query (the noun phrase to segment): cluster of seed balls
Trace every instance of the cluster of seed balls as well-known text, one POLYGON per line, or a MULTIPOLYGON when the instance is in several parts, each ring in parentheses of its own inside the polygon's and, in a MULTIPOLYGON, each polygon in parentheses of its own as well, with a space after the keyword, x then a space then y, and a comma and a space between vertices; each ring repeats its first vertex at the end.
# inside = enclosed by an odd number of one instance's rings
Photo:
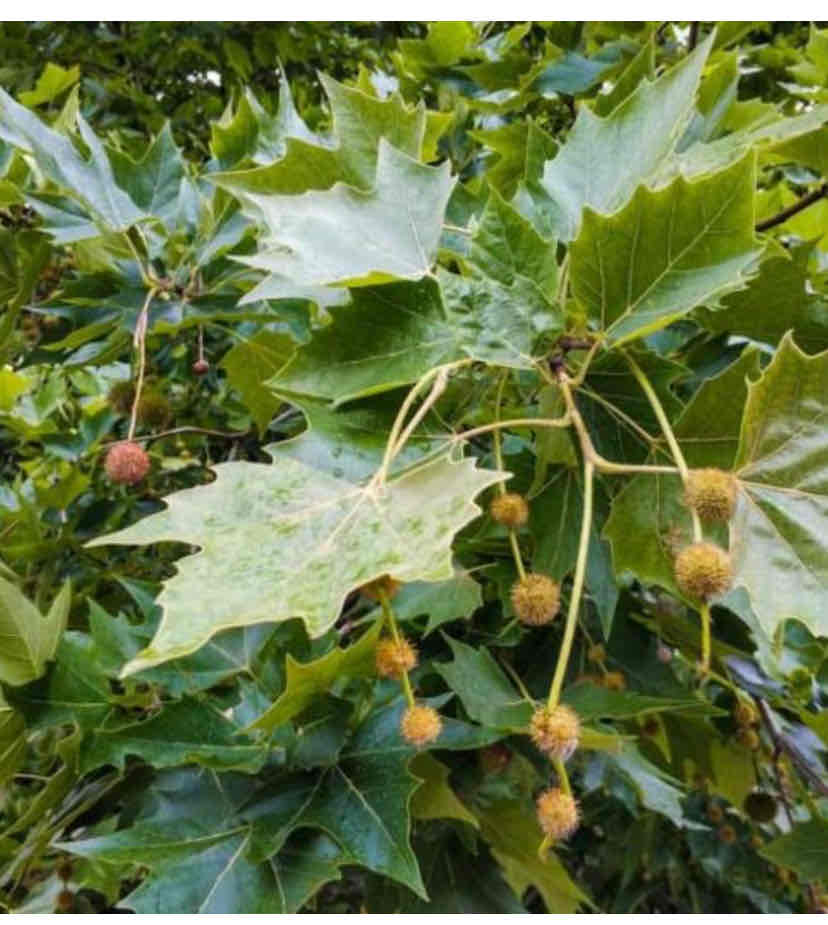
MULTIPOLYGON (((383 678, 400 680, 418 665, 418 650, 409 640, 402 636, 396 638, 388 636, 379 640, 375 652, 375 663, 377 674, 383 678)), ((403 715, 400 727, 403 738, 409 743, 419 748, 432 743, 437 740, 442 730, 442 721, 438 712, 428 705, 415 703, 407 708, 403 715)), ((389 577, 385 576, 362 587, 361 592, 374 601, 379 600, 381 590, 390 600, 399 589, 399 583, 389 577)))
MULTIPOLYGON (((551 708, 544 706, 538 707, 531 718, 529 732, 533 742, 549 759, 567 761, 577 748, 580 736, 580 722, 578 716, 570 707, 560 704, 551 708)), ((545 625, 554 620, 560 610, 560 585, 550 577, 539 573, 528 573, 514 584, 510 597, 515 614, 522 624, 534 627, 545 625)), ((538 821, 545 835, 556 841, 567 838, 578 828, 579 812, 576 801, 570 793, 559 787, 552 787, 541 793, 536 802, 538 821)), ((490 505, 490 514, 493 520, 513 531, 526 524, 529 517, 529 508, 526 499, 517 493, 503 493, 495 497, 490 505)))
MULTIPOLYGON (((732 568, 729 554, 714 543, 707 542, 696 542, 682 549, 676 556, 674 566, 676 582, 681 592, 694 599, 705 601, 730 589, 732 578, 732 568)), ((726 523, 733 514, 738 491, 738 482, 732 474, 716 468, 703 468, 690 471, 685 488, 685 503, 698 514, 701 520, 713 523, 726 523)))

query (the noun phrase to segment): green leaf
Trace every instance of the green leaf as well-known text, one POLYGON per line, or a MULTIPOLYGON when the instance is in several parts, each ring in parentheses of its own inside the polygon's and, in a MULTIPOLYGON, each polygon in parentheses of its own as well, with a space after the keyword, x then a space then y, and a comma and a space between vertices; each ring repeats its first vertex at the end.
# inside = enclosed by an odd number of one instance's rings
POLYGON ((773 863, 785 868, 793 870, 805 881, 818 881, 828 879, 828 822, 821 817, 814 816, 808 822, 796 824, 790 832, 778 837, 761 848, 759 853, 773 863))
POLYGON ((725 170, 692 183, 680 178, 657 193, 640 187, 627 207, 609 218, 587 208, 579 236, 572 246, 571 265, 573 291, 588 313, 606 334, 611 345, 645 336, 672 323, 702 303, 712 308, 724 294, 743 287, 761 252, 753 233, 754 158, 750 155, 725 170))
POLYGON ((412 582, 402 587, 394 597, 394 610, 398 621, 412 620, 422 615, 428 615, 428 621, 422 636, 427 636, 443 624, 459 619, 469 619, 472 615, 483 603, 480 584, 468 573, 458 572, 451 579, 441 582, 412 582))
POLYGON ((171 231, 179 209, 179 194, 187 176, 185 162, 181 151, 175 143, 168 121, 149 145, 140 160, 134 161, 127 155, 112 149, 109 153, 115 179, 119 186, 129 194, 133 202, 147 214, 161 218, 171 231))
POLYGON ((402 283, 353 290, 351 304, 337 310, 332 323, 316 333, 309 344, 298 349, 295 354, 267 384, 273 391, 287 395, 304 395, 328 399, 336 406, 352 400, 390 390, 414 382, 433 367, 456 360, 464 355, 465 336, 455 318, 447 313, 438 286, 431 279, 418 283, 402 283))
MULTIPOLYGON (((545 488, 532 502, 530 527, 536 539, 533 568, 560 581, 574 569, 578 550, 578 537, 571 525, 581 521, 583 504, 583 491, 580 475, 575 469, 563 468, 550 479, 545 488)), ((591 527, 587 558, 586 583, 600 616, 605 638, 609 638, 618 597, 618 590, 613 575, 609 546, 599 535, 609 507, 605 493, 599 485, 596 494, 595 516, 591 527)))
POLYGON ((144 213, 117 184, 110 161, 102 144, 79 113, 77 121, 81 137, 90 152, 90 159, 84 159, 77 151, 69 138, 47 127, 39 118, 0 89, 0 138, 31 152, 46 175, 61 187, 72 192, 90 208, 103 226, 111 231, 124 231, 144 217, 144 213))
POLYGON ((25 721, 20 713, 4 704, 0 704, 0 786, 5 786, 19 769, 24 761, 27 749, 26 726, 25 721))
MULTIPOLYGON (((418 280, 430 272, 442 230, 443 215, 454 183, 450 176, 448 162, 441 167, 424 166, 382 140, 379 147, 375 181, 369 192, 339 183, 327 191, 310 191, 298 196, 244 194, 244 200, 266 229, 259 254, 237 259, 296 286, 364 286, 401 279, 418 280)), ((256 288, 245 296, 245 302, 262 297, 256 288)))
MULTIPOLYGON (((326 402, 306 397, 291 399, 302 411, 307 421, 307 429, 297 436, 272 446, 274 461, 284 455, 336 477, 358 482, 370 477, 380 466, 390 431, 399 409, 401 399, 395 392, 378 395, 334 409, 326 402)), ((428 419, 422 428, 417 428, 392 464, 391 472, 407 468, 415 462, 444 448, 446 434, 425 432, 428 419)))
POLYGON ((113 719, 95 730, 90 740, 84 743, 81 754, 81 768, 85 771, 109 764, 124 768, 128 756, 137 756, 155 767, 161 768, 193 763, 219 770, 243 770, 254 772, 260 769, 267 755, 266 750, 240 734, 237 726, 208 704, 195 699, 185 699, 165 706, 155 716, 140 722, 128 724, 119 723, 113 719))
POLYGON ((454 819, 466 822, 475 827, 479 827, 476 817, 466 808, 449 785, 450 769, 427 752, 415 756, 410 765, 410 771, 422 781, 411 800, 411 813, 414 818, 423 820, 438 819, 454 819))
POLYGON ((261 436, 265 433, 275 413, 284 402, 263 384, 282 368, 295 351, 295 343, 288 335, 264 329, 259 331, 251 338, 239 341, 225 355, 220 365, 226 370, 229 384, 239 392, 245 405, 249 409, 261 436))
POLYGON ((532 366, 532 348, 540 333, 561 331, 564 317, 555 302, 557 279, 555 242, 544 240, 525 219, 496 193, 492 191, 472 239, 467 258, 470 274, 465 276, 439 271, 438 277, 448 310, 461 318, 468 336, 474 343, 467 349, 472 356, 493 363, 521 368, 532 366))
POLYGON ((71 598, 71 590, 68 583, 63 586, 45 618, 37 609, 10 581, 0 576, 0 633, 4 641, 0 657, 0 680, 8 684, 23 685, 43 675, 47 661, 52 660, 66 624, 71 598))
POLYGON ((48 61, 33 90, 20 93, 18 97, 20 102, 25 106, 32 108, 47 102, 51 102, 79 81, 80 71, 78 65, 67 69, 48 61))
POLYGON ((533 807, 519 802, 499 802, 477 813, 484 839, 489 843, 493 855, 500 865, 506 880, 518 896, 523 896, 528 886, 534 886, 540 894, 550 914, 575 912, 581 904, 589 904, 589 900, 573 881, 557 857, 552 852, 542 861, 537 854, 543 838, 533 807))
POLYGON ((601 118, 586 107, 581 107, 574 126, 556 157, 546 165, 540 185, 549 201, 543 204, 550 212, 548 220, 560 240, 570 241, 577 236, 584 210, 588 207, 596 213, 613 213, 626 204, 639 185, 648 181, 675 150, 675 146, 691 116, 695 93, 712 41, 712 34, 694 52, 654 82, 642 81, 636 90, 606 118, 601 118))
MULTIPOLYGON (((355 862, 404 884, 425 899, 425 892, 416 859, 409 843, 410 826, 409 805, 418 782, 407 770, 408 761, 417 751, 402 739, 398 726, 406 703, 398 697, 393 703, 372 713, 361 725, 351 743, 345 750, 338 766, 325 774, 301 816, 294 824, 318 826, 334 838, 355 862)), ((442 749, 477 748, 492 741, 492 736, 458 721, 445 717, 443 730, 436 746, 442 749)))
POLYGON ((642 81, 652 79, 655 71, 655 42, 650 39, 645 42, 641 49, 622 71, 609 92, 600 94, 596 97, 592 107, 597 116, 606 116, 631 95, 642 81))
POLYGON ((816 635, 828 635, 828 618, 825 607, 828 581, 828 415, 824 396, 828 395, 828 351, 809 358, 787 334, 761 378, 749 385, 735 466, 741 487, 731 526, 731 550, 735 585, 747 589, 753 609, 766 635, 772 640, 781 621, 798 618, 816 635))
POLYGON ((523 914, 525 910, 495 864, 482 853, 474 855, 464 850, 459 850, 456 840, 450 835, 437 845, 430 841, 415 842, 425 884, 430 900, 426 902, 407 891, 397 891, 397 903, 392 907, 376 907, 376 901, 369 905, 372 912, 398 912, 408 914, 523 914))
POLYGON ((269 709, 252 724, 253 729, 272 730, 288 721, 308 707, 315 698, 329 691, 336 680, 375 676, 375 648, 382 626, 378 621, 355 643, 345 649, 337 647, 320 658, 308 663, 299 663, 288 653, 286 660, 286 677, 285 690, 269 709))
POLYGON ((291 459, 281 458, 276 466, 237 462, 216 465, 216 482, 170 495, 167 509, 117 533, 92 541, 91 545, 137 545, 172 540, 202 545, 201 551, 180 561, 178 574, 166 583, 158 602, 163 608, 162 622, 153 643, 124 668, 125 675, 195 651, 222 628, 302 617, 311 635, 318 636, 334 625, 348 592, 386 573, 402 581, 447 579, 453 575, 450 550, 454 533, 480 513, 473 496, 504 477, 500 473, 478 470, 471 459, 453 463, 442 457, 388 483, 383 493, 331 477, 291 459))
POLYGON ((57 648, 54 663, 43 678, 10 693, 10 701, 22 711, 30 728, 36 729, 65 724, 76 724, 83 729, 96 728, 111 711, 109 682, 99 663, 95 645, 88 635, 71 630, 64 633, 57 648))
POLYGON ((813 291, 807 264, 813 248, 806 245, 793 249, 791 253, 770 256, 761 263, 758 274, 750 281, 745 289, 724 298, 721 307, 717 311, 700 310, 696 315, 704 327, 716 333, 729 332, 776 345, 790 329, 794 331, 797 342, 809 351, 818 351, 828 347, 828 298, 813 291))
POLYGON ((470 717, 483 725, 505 730, 526 731, 533 709, 533 704, 527 701, 518 693, 487 649, 481 647, 477 649, 445 636, 455 659, 449 663, 434 663, 433 667, 443 678, 448 686, 457 693, 470 717))
POLYGON ((682 699, 650 696, 631 691, 613 691, 588 683, 579 683, 567 687, 562 697, 563 701, 573 708, 584 722, 601 719, 628 719, 661 712, 681 714, 694 714, 710 712, 712 708, 705 702, 690 698, 682 699))
MULTIPOLYGON (((676 592, 673 570, 675 551, 692 540, 692 525, 689 512, 683 501, 683 488, 677 475, 647 475, 634 477, 613 499, 603 535, 611 543, 614 569, 618 575, 631 571, 641 582, 658 585, 676 592)), ((759 354, 755 348, 750 348, 722 372, 705 380, 672 426, 690 468, 712 467, 731 470, 736 455, 743 410, 747 396, 747 377, 757 374, 759 354)), ((721 530, 712 534, 721 542, 725 541, 721 530)))
MULTIPOLYGON (((176 697, 208 689, 240 674, 255 674, 255 658, 274 630, 267 624, 222 632, 190 656, 169 662, 141 674, 140 682, 162 685, 167 694, 176 697)), ((146 645, 153 633, 152 624, 133 625, 124 617, 112 617, 93 601, 89 602, 89 626, 95 645, 97 662, 109 677, 117 677, 122 667, 146 645)))
POLYGON ((673 779, 643 757, 635 746, 628 746, 619 754, 611 754, 609 759, 629 781, 638 795, 643 806, 668 818, 678 827, 695 827, 695 823, 688 823, 684 818, 681 802, 685 794, 679 789, 679 781, 673 779))

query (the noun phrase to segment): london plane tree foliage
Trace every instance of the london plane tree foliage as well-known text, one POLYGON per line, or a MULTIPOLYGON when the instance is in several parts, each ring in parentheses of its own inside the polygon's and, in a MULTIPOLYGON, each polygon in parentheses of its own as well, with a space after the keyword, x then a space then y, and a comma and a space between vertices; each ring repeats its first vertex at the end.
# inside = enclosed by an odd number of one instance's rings
POLYGON ((821 23, 443 23, 425 24, 36 23, 0 25, 0 634, 0 898, 5 911, 264 912, 806 912, 828 905, 828 712, 828 197, 828 32, 821 23))

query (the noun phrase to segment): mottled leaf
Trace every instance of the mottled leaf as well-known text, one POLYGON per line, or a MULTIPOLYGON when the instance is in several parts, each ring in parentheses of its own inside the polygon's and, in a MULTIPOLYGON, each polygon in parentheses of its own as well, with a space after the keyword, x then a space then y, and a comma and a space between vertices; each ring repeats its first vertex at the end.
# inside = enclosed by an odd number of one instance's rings
POLYGON ((402 580, 444 580, 453 576, 450 551, 453 534, 480 512, 471 499, 484 488, 503 478, 501 474, 478 470, 470 459, 455 464, 442 457, 390 482, 382 492, 333 478, 286 457, 273 466, 238 461, 215 466, 216 482, 170 495, 169 508, 117 533, 93 541, 92 545, 120 544, 135 545, 172 540, 200 544, 201 551, 180 561, 178 574, 167 582, 158 600, 163 609, 162 622, 153 642, 123 669, 126 675, 194 651, 223 628, 301 617, 314 637, 323 634, 337 619, 346 595, 353 589, 386 573, 402 580))

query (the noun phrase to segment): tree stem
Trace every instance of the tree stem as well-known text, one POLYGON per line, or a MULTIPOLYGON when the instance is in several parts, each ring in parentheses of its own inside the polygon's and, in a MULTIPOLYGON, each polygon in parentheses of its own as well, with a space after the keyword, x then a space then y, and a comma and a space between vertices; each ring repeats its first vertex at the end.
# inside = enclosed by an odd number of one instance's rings
POLYGON ((805 209, 814 204, 824 197, 828 197, 828 180, 820 184, 817 188, 804 195, 796 202, 772 216, 756 224, 754 229, 758 232, 763 232, 781 224, 805 209))
MULTIPOLYGON (((690 473, 682 451, 665 411, 650 381, 630 354, 624 350, 623 354, 634 375, 645 394, 657 418, 679 471, 682 481, 686 485, 690 473)), ((694 542, 702 542, 702 531, 700 519, 696 511, 691 509, 694 542)))
POLYGON ((146 361, 146 335, 148 324, 148 313, 151 302, 158 291, 154 288, 150 288, 136 322, 136 326, 133 339, 134 346, 138 353, 138 372, 130 417, 127 440, 133 439, 136 427, 138 410, 144 381, 146 361))
POLYGON ((548 706, 551 710, 558 705, 572 647, 584 583, 593 510, 593 488, 594 466, 588 458, 584 464, 584 488, 582 521, 574 576, 563 638, 548 698, 548 706))
MULTIPOLYGON (((377 595, 380 601, 384 618, 393 639, 398 646, 402 643, 402 638, 398 628, 390 601, 386 593, 382 588, 378 588, 377 595)), ((400 679, 403 690, 408 706, 411 707, 415 705, 415 700, 409 677, 407 671, 403 671, 400 679)))

